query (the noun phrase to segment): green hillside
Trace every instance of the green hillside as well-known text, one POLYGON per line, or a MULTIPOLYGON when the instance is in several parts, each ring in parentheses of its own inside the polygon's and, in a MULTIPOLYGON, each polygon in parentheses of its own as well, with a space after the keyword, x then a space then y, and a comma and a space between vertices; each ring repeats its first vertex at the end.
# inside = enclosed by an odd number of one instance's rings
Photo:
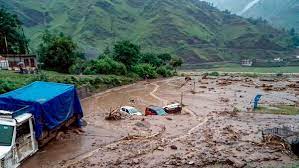
POLYGON ((245 6, 253 0, 205 0, 205 1, 213 3, 213 5, 221 10, 228 10, 233 12, 234 13, 238 13, 243 10, 245 6))
POLYGON ((182 57, 188 63, 229 60, 237 60, 241 57, 255 57, 262 58, 284 57, 289 55, 293 45, 290 37, 286 33, 273 28, 264 22, 248 20, 226 12, 222 12, 212 6, 208 3, 195 0, 87 0, 83 1, 77 0, 0 0, 0 4, 11 11, 16 13, 24 23, 27 36, 31 39, 31 48, 35 49, 38 45, 41 33, 46 29, 55 32, 63 32, 73 37, 79 44, 82 49, 91 57, 95 57, 106 47, 118 40, 130 40, 140 45, 147 46, 145 50, 169 52, 182 57))
POLYGON ((243 15, 243 16, 250 17, 263 17, 265 18, 275 25, 281 27, 285 27, 289 29, 294 27, 298 32, 299 30, 299 19, 298 21, 299 13, 299 1, 297 0, 263 0, 255 6, 250 10, 243 15))
POLYGON ((222 10, 226 9, 231 11, 234 13, 240 14, 245 17, 252 17, 257 18, 261 17, 268 20, 270 23, 277 27, 281 28, 285 28, 289 29, 294 28, 298 31, 299 31, 299 24, 298 20, 299 14, 299 1, 297 0, 261 0, 254 5, 248 10, 242 14, 240 13, 249 3, 255 1, 253 0, 237 0, 239 1, 233 0, 204 0, 212 3, 217 7, 222 10))

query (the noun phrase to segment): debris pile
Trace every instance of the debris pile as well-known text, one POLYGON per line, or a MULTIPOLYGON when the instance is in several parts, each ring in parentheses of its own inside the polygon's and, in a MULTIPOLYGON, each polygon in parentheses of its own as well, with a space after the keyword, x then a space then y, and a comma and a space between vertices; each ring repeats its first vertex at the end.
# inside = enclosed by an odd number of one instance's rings
POLYGON ((223 127, 224 133, 224 134, 228 136, 230 140, 236 141, 240 139, 240 134, 237 132, 233 130, 233 126, 231 125, 228 126, 224 128, 223 127))
POLYGON ((224 79, 216 81, 217 83, 217 85, 223 86, 227 86, 232 84, 232 82, 226 79, 225 80, 224 79))
POLYGON ((297 83, 292 83, 286 86, 290 87, 288 88, 299 88, 299 84, 297 83))
POLYGON ((299 154, 295 152, 299 151, 298 150, 299 138, 299 133, 297 132, 292 131, 291 129, 287 127, 282 127, 284 128, 279 128, 265 129, 262 133, 263 139, 263 143, 267 144, 268 145, 273 146, 282 150, 292 151, 295 154, 299 154), (294 147, 295 145, 295 149, 294 147))
POLYGON ((271 84, 267 84, 266 83, 262 84, 262 86, 263 90, 268 91, 274 90, 273 89, 273 85, 271 84))
POLYGON ((111 108, 109 113, 105 118, 105 120, 109 120, 114 121, 121 120, 125 118, 125 115, 118 110, 118 108, 112 110, 111 108))

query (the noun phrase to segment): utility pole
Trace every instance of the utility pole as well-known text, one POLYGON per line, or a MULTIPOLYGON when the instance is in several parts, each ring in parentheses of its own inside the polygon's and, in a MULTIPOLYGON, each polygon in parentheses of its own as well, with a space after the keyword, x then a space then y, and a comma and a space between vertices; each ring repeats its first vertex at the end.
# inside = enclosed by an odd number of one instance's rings
POLYGON ((21 28, 24 42, 25 47, 24 45, 25 49, 25 53, 23 54, 28 54, 29 52, 29 50, 27 40, 25 36, 24 30, 22 26, 21 28))
POLYGON ((6 34, 4 34, 4 38, 6 50, 6 54, 8 54, 8 45, 7 41, 6 34))
POLYGON ((116 35, 114 29, 114 18, 112 15, 110 18, 111 21, 110 30, 112 34, 111 44, 111 48, 116 42, 116 38, 115 40, 116 35))
POLYGON ((183 92, 181 92, 181 106, 183 106, 183 92))

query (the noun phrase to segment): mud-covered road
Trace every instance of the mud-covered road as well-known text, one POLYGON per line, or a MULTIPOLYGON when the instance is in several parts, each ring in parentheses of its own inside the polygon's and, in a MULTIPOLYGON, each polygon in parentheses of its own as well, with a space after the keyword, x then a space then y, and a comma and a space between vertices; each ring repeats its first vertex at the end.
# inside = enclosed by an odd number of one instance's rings
POLYGON ((288 126, 298 131, 299 116, 264 114, 251 113, 251 101, 256 94, 264 94, 261 104, 293 104, 298 102, 297 89, 286 86, 297 82, 292 79, 280 81, 266 81, 241 77, 225 77, 202 79, 198 75, 186 84, 184 78, 178 77, 149 83, 141 82, 135 84, 106 91, 85 99, 81 101, 85 114, 85 119, 88 124, 84 129, 86 133, 80 133, 74 130, 69 130, 58 139, 53 141, 23 164, 22 168, 46 167, 166 167, 240 167, 249 166, 258 167, 267 166, 282 167, 286 165, 292 165, 299 164, 298 158, 280 146, 267 145, 262 142, 261 131, 266 128, 288 126), (110 110, 125 105, 134 106, 143 111, 147 105, 155 105, 162 106, 172 102, 177 102, 181 101, 181 95, 183 95, 184 112, 180 115, 154 116, 147 117, 143 116, 130 117, 120 121, 105 121, 105 116, 110 110), (264 88, 265 84, 273 85, 271 91, 264 88))

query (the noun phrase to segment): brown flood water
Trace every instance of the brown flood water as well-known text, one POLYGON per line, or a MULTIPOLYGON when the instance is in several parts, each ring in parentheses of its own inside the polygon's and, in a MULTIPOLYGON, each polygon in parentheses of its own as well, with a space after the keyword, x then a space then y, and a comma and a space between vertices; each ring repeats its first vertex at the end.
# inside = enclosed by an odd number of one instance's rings
MULTIPOLYGON (((192 81, 183 86, 185 78, 174 78, 150 83, 142 82, 127 86, 113 89, 103 92, 81 101, 85 115, 84 119, 89 123, 84 129, 85 133, 79 135, 70 130, 59 140, 54 140, 23 164, 22 168, 49 167, 162 167, 188 167, 192 166, 203 167, 215 167, 224 165, 233 166, 245 164, 252 166, 282 166, 286 164, 299 163, 297 159, 271 148, 261 146, 261 130, 265 128, 290 125, 299 127, 299 116, 284 116, 280 115, 247 113, 247 109, 251 107, 250 102, 257 93, 265 95, 261 102, 263 104, 291 104, 298 100, 293 89, 288 88, 281 91, 264 91, 259 85, 264 83, 256 79, 248 83, 244 78, 233 80, 231 84, 222 86, 217 83, 217 79, 207 79, 203 81, 200 77, 194 77, 192 81), (149 105, 155 105, 162 106, 168 103, 180 101, 182 92, 183 96, 184 111, 182 115, 170 115, 165 117, 155 116, 148 117, 138 116, 119 121, 109 122, 104 119, 106 113, 115 108, 125 105, 135 106, 142 111, 149 105), (129 135, 136 135, 140 138, 129 140, 119 140, 129 135), (242 112, 233 116, 229 113, 236 107, 242 112), (144 138, 162 132, 159 136, 151 138, 144 138), (176 146, 175 151, 171 145, 176 146), (195 87, 195 92, 190 91, 195 87), (129 101, 134 99, 134 104, 129 101)), ((268 82, 277 87, 286 86, 289 82, 268 82)))
POLYGON ((150 95, 150 93, 156 86, 143 82, 139 82, 139 83, 127 86, 112 89, 85 99, 81 101, 84 112, 84 118, 88 124, 84 129, 85 133, 81 135, 78 135, 71 131, 67 132, 65 136, 62 140, 54 140, 32 157, 27 160, 23 165, 22 168, 47 167, 58 167, 60 161, 71 159, 94 149, 99 145, 108 144, 119 139, 128 134, 128 130, 126 130, 126 123, 118 122, 108 122, 104 120, 105 113, 109 112, 111 107, 113 109, 125 105, 129 105, 133 106, 130 100, 134 99, 136 104, 134 105, 143 112, 146 106, 154 104, 159 105, 159 101, 150 95))

